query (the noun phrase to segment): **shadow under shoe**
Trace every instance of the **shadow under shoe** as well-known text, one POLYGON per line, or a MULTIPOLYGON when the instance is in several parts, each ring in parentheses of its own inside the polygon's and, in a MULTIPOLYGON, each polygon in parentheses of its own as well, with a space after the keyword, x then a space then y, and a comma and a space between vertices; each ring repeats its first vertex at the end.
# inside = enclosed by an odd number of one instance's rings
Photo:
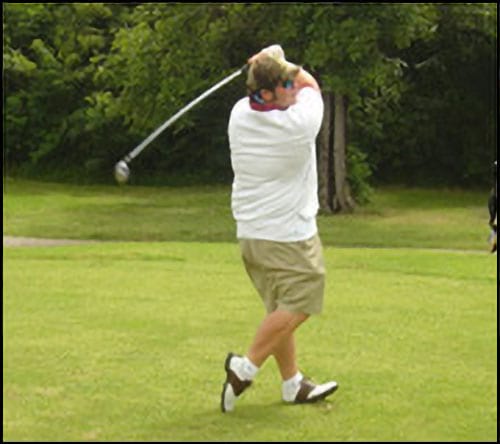
POLYGON ((223 389, 221 395, 221 408, 222 412, 230 411, 234 410, 234 404, 236 400, 252 383, 252 381, 240 379, 230 367, 231 359, 242 356, 231 353, 228 353, 224 366, 226 373, 226 379, 223 385, 223 389))

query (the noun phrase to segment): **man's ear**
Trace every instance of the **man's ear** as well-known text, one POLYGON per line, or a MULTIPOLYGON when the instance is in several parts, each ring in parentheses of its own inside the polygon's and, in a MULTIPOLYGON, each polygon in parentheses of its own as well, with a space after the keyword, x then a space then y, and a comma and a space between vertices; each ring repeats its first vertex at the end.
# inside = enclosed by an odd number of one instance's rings
POLYGON ((274 95, 272 91, 265 89, 261 89, 260 94, 261 92, 261 96, 266 102, 270 102, 274 99, 274 95))

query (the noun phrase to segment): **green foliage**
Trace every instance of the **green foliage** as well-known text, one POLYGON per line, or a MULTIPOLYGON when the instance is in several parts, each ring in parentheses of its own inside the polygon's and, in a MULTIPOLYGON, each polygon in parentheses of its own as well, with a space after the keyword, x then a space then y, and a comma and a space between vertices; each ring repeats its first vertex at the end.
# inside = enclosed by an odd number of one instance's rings
MULTIPOLYGON (((80 166, 90 156, 101 156, 109 161, 111 152, 103 153, 102 146, 104 141, 102 134, 87 131, 96 129, 85 110, 89 107, 85 97, 94 90, 93 75, 94 67, 90 59, 107 51, 112 39, 114 11, 103 4, 18 4, 10 3, 5 5, 4 18, 4 28, 8 36, 6 52, 4 49, 6 102, 4 112, 8 124, 5 130, 7 166, 8 170, 19 168, 34 175, 41 176, 51 171, 54 178, 67 178, 70 170, 81 172, 76 177, 83 177, 88 172, 80 166)), ((107 121, 100 124, 109 127, 112 122, 107 121)))
POLYGON ((367 160, 367 155, 362 151, 352 144, 347 147, 347 169, 349 172, 348 180, 353 196, 356 196, 356 202, 362 205, 367 204, 371 199, 373 195, 373 189, 369 184, 369 180, 372 174, 371 169, 367 160))
POLYGON ((438 30, 430 40, 416 42, 412 51, 408 50, 402 55, 408 62, 404 80, 407 85, 400 102, 391 109, 385 110, 378 120, 384 123, 385 136, 368 132, 360 137, 368 141, 363 146, 371 146, 369 157, 378 165, 379 179, 385 181, 404 181, 411 184, 479 186, 487 184, 489 180, 488 167, 496 156, 497 102, 495 98, 497 67, 495 21, 493 11, 497 5, 447 4, 439 8, 438 30))
MULTIPOLYGON (((112 165, 179 109, 228 74, 241 66, 251 54, 272 43, 281 43, 289 59, 302 64, 319 78, 323 90, 345 94, 349 100, 349 142, 367 157, 350 163, 369 164, 373 180, 424 182, 437 178, 449 184, 479 184, 490 165, 496 142, 496 4, 366 4, 344 3, 322 4, 239 3, 223 4, 143 3, 128 4, 92 3, 4 4, 4 118, 5 164, 10 174, 19 173, 83 182, 110 182, 112 165)), ((232 104, 246 92, 241 78, 216 93, 177 121, 135 161, 136 183, 169 181, 173 178, 228 181, 231 175, 226 136, 227 121, 232 104)), ((352 167, 350 182, 361 184, 355 176, 369 178, 352 167)))

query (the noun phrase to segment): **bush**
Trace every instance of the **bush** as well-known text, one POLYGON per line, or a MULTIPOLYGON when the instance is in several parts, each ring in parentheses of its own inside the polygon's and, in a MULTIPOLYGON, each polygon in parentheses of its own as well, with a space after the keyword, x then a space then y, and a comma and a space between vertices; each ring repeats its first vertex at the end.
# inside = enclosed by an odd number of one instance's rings
POLYGON ((371 198, 373 194, 373 190, 369 183, 369 179, 372 175, 372 171, 367 159, 367 155, 354 145, 348 145, 347 154, 347 159, 348 181, 351 188, 352 194, 357 203, 362 205, 370 202, 371 198))

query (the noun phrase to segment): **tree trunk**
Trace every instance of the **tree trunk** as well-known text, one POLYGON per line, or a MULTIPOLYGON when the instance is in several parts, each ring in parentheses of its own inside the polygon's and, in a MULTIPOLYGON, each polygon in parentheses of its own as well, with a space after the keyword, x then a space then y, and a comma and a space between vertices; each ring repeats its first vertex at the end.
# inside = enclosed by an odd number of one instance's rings
POLYGON ((347 102, 345 96, 337 94, 334 97, 334 139, 333 149, 334 165, 334 182, 335 188, 333 200, 333 210, 337 212, 348 212, 353 210, 355 206, 347 179, 346 163, 347 143, 347 102))
POLYGON ((320 210, 325 213, 333 213, 332 198, 332 183, 333 159, 331 121, 332 93, 323 93, 324 111, 322 126, 318 138, 318 195, 320 210))

